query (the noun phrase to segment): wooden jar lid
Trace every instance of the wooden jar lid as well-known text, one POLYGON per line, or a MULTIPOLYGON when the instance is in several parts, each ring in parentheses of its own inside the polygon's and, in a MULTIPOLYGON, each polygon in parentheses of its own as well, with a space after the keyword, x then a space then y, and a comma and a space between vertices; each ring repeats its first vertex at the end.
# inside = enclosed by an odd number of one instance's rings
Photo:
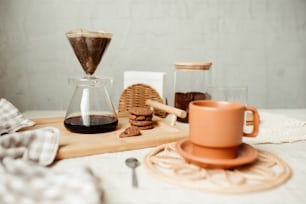
POLYGON ((177 70, 209 70, 212 64, 212 62, 179 62, 175 64, 177 70))

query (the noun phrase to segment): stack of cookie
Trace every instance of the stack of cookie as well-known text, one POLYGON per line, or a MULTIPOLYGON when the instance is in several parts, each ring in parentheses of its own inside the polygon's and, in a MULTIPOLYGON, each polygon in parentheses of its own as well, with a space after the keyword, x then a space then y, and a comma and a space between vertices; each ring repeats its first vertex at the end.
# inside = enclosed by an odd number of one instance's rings
POLYGON ((134 126, 142 130, 152 129, 154 127, 152 122, 153 112, 149 107, 131 107, 129 111, 130 114, 129 121, 132 127, 133 126, 134 126))

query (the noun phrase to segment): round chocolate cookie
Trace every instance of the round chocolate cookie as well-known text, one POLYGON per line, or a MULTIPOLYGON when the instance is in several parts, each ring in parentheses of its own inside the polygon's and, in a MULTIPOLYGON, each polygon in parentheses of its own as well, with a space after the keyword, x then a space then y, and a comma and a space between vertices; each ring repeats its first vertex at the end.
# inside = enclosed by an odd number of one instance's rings
MULTIPOLYGON (((152 125, 142 126, 136 126, 137 128, 141 130, 145 130, 152 129, 154 127, 153 124, 152 125)), ((132 124, 131 126, 133 126, 132 124)))
POLYGON ((130 124, 134 126, 141 127, 145 126, 152 125, 152 121, 145 121, 147 120, 143 121, 131 120, 129 120, 130 124))
MULTIPOLYGON (((136 115, 130 114, 129 120, 130 118, 130 120, 134 120, 138 117, 136 115)), ((143 115, 143 117, 144 117, 144 116, 143 115)))
POLYGON ((130 120, 139 120, 140 121, 145 120, 145 116, 139 116, 131 114, 130 115, 130 120))
POLYGON ((153 111, 148 107, 133 107, 129 109, 129 113, 134 115, 141 116, 149 116, 153 114, 153 111))
POLYGON ((118 136, 122 138, 125 137, 137 136, 141 135, 141 133, 138 127, 134 126, 131 126, 127 128, 118 136))
POLYGON ((129 118, 131 119, 129 120, 143 121, 151 121, 152 120, 152 116, 151 115, 147 116, 143 116, 141 115, 139 116, 131 114, 129 118))

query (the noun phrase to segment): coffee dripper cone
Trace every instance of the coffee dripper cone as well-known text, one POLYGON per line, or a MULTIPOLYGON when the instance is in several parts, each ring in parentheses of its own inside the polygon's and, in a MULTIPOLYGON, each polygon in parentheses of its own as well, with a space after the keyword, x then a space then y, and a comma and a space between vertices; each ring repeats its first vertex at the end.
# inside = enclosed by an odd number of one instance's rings
POLYGON ((93 75, 97 68, 112 38, 112 34, 103 31, 95 32, 88 31, 88 30, 81 29, 79 30, 72 31, 65 33, 72 47, 74 52, 84 71, 88 75, 93 75))
POLYGON ((74 52, 86 75, 82 78, 73 78, 69 80, 75 87, 75 89, 65 116, 64 124, 67 129, 73 132, 82 133, 101 133, 115 130, 118 123, 118 119, 109 95, 107 88, 111 81, 110 79, 104 77, 104 78, 95 77, 94 74, 112 38, 112 34, 105 32, 94 32, 82 29, 79 30, 67 32, 66 35, 72 47, 74 52))

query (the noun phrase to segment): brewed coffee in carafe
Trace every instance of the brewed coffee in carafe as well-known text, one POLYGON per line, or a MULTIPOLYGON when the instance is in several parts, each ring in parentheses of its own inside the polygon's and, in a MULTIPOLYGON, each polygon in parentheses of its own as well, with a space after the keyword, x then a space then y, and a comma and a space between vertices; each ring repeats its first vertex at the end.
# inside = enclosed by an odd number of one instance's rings
POLYGON ((67 129, 73 132, 89 134, 92 133, 100 133, 112 131, 116 129, 118 122, 118 118, 110 98, 107 88, 111 81, 109 78, 100 78, 93 76, 112 38, 112 34, 105 32, 94 32, 81 29, 79 30, 67 32, 66 35, 72 47, 75 54, 85 73, 85 76, 81 78, 72 78, 68 81, 75 86, 75 89, 65 116, 64 124, 67 129))

